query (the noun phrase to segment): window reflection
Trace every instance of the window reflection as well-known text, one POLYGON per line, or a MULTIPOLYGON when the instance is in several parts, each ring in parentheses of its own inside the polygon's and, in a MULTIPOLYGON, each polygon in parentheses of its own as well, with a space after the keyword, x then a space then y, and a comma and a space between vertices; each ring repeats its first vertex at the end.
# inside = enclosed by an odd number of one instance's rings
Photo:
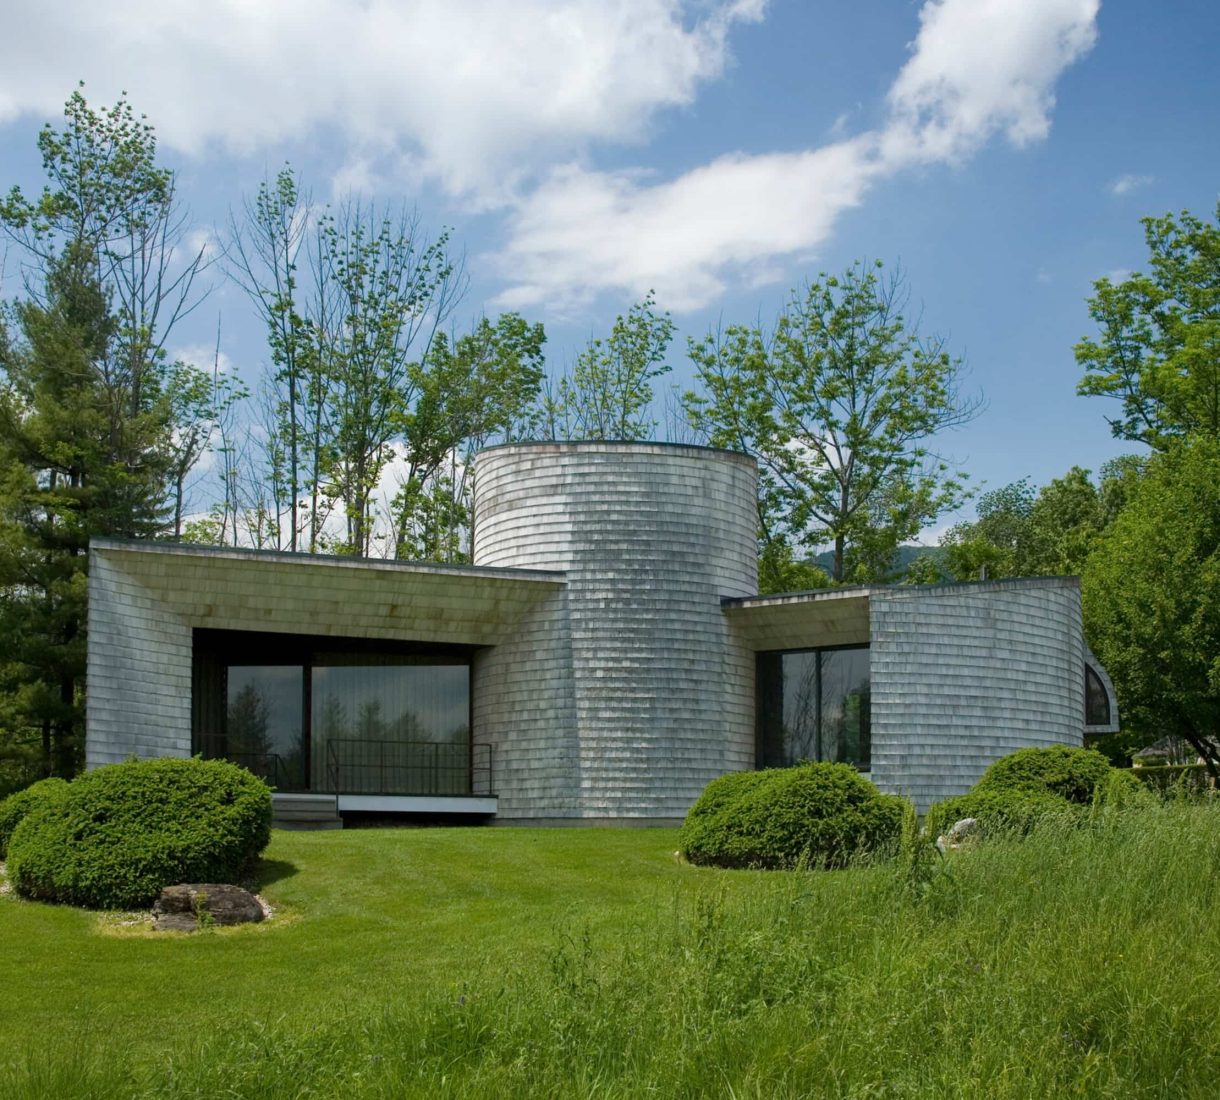
POLYGON ((315 787, 346 793, 386 793, 420 789, 439 794, 462 793, 469 785, 469 668, 467 664, 441 665, 386 658, 373 664, 365 654, 359 663, 322 664, 323 657, 313 669, 312 715, 315 787))
POLYGON ((849 648, 763 653, 758 655, 758 766, 763 767, 788 766, 808 759, 850 763, 864 770, 870 766, 870 720, 869 652, 866 646, 849 648))
POLYGON ((228 668, 226 695, 225 757, 250 769, 278 787, 298 790, 304 787, 303 667, 299 666, 234 666, 228 668))
POLYGON ((870 747, 870 730, 869 651, 865 649, 839 649, 819 652, 821 685, 820 723, 821 739, 819 759, 847 762, 866 769, 869 765, 870 747))
POLYGON ((1085 724, 1089 726, 1110 726, 1111 720, 1109 696, 1102 681, 1092 666, 1086 663, 1084 667, 1085 675, 1085 705, 1086 709, 1085 724))
POLYGON ((227 758, 260 775, 280 791, 394 795, 469 794, 477 783, 489 780, 489 756, 484 752, 473 765, 470 735, 470 651, 389 643, 384 649, 367 640, 339 640, 242 632, 196 631, 192 685, 192 749, 208 758, 227 758))

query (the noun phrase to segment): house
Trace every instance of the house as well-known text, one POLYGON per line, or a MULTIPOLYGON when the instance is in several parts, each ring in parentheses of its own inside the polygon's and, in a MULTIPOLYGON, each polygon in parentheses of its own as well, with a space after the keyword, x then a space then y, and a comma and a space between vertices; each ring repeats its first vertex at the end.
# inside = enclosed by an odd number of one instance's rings
POLYGON ((848 760, 885 790, 909 795, 919 807, 968 789, 992 760, 1025 746, 1080 745, 1086 729, 1115 729, 1117 714, 1112 688, 1082 639, 1079 582, 1066 577, 925 586, 867 586, 768 596, 756 594, 756 463, 740 453, 670 443, 514 443, 485 450, 475 460, 471 567, 96 539, 90 552, 87 760, 90 767, 135 756, 222 756, 249 765, 284 793, 312 797, 326 812, 464 814, 517 824, 668 824, 680 820, 708 781, 725 772, 815 759, 848 760))

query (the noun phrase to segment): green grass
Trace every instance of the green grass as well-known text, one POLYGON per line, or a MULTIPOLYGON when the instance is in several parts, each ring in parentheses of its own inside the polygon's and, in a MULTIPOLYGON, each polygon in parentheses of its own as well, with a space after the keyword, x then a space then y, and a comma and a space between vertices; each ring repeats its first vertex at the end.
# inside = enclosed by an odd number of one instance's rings
POLYGON ((375 830, 274 836, 264 892, 281 913, 266 926, 183 937, 117 934, 94 914, 1 898, 0 1096, 730 1097, 1213 1097, 1220 1092, 1220 808, 1183 804, 1106 817, 1086 830, 1049 827, 1023 842, 995 842, 913 874, 903 863, 829 873, 726 872, 689 867, 674 860, 675 832, 644 830, 375 830))

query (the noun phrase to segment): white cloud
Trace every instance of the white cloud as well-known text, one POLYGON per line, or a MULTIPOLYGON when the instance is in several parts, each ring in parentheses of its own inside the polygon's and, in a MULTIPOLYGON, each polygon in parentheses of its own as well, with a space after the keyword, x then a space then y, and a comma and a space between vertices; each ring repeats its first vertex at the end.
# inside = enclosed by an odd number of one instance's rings
POLYGON ((494 261, 503 275, 516 281, 501 296, 501 304, 515 308, 546 302, 560 309, 576 305, 598 288, 625 289, 637 297, 653 288, 666 308, 678 311, 696 308, 720 294, 731 271, 754 283, 758 267, 774 275, 774 257, 793 256, 826 237, 840 212, 859 203, 876 163, 868 140, 855 140, 800 153, 750 157, 730 154, 667 183, 650 184, 635 174, 594 172, 573 165, 557 170, 517 208, 512 220, 512 238, 506 251, 494 261))
POLYGON ((1096 37, 1096 18, 1100 0, 927 0, 920 12, 920 30, 912 46, 912 55, 890 88, 888 100, 892 114, 885 136, 885 156, 899 165, 911 160, 946 161, 969 155, 995 133, 1002 132, 1017 147, 1048 136, 1055 84, 1064 70, 1092 47, 1096 37))
POLYGON ((210 264, 219 258, 220 248, 212 229, 202 226, 197 226, 186 233, 184 238, 182 251, 184 260, 194 261, 197 257, 203 264, 210 264))
POLYGON ((171 360, 183 362, 210 373, 214 367, 222 374, 234 374, 234 367, 230 357, 222 350, 218 351, 215 345, 189 344, 170 350, 169 356, 171 360))
POLYGON ((998 132, 1018 146, 1047 136, 1056 80, 1094 42, 1098 0, 926 0, 911 55, 889 90, 889 120, 878 130, 801 152, 750 156, 730 154, 672 180, 656 182, 637 172, 600 173, 574 164, 557 170, 519 204, 510 218, 507 244, 489 262, 511 283, 500 299, 504 305, 578 304, 605 289, 637 296, 652 287, 665 307, 679 312, 712 302, 732 276, 754 283, 761 273, 779 273, 775 260, 809 255, 829 236, 840 213, 862 201, 870 183, 912 164, 960 160, 998 132))
POLYGON ((1127 174, 1116 178, 1108 186, 1108 190, 1112 195, 1120 197, 1149 186, 1154 181, 1154 177, 1150 175, 1127 174))
POLYGON ((105 103, 126 88, 134 105, 153 116, 159 137, 170 146, 196 154, 215 141, 242 151, 334 127, 359 149, 410 151, 449 191, 501 202, 532 169, 578 154, 590 140, 639 141, 657 110, 691 103, 701 83, 719 76, 728 61, 727 34, 734 23, 761 18, 765 0, 513 0, 261 0, 257 3, 198 3, 193 0, 58 0, 10 0, 0 44, 0 122, 28 112, 51 118, 78 79, 85 78, 90 99, 105 103))

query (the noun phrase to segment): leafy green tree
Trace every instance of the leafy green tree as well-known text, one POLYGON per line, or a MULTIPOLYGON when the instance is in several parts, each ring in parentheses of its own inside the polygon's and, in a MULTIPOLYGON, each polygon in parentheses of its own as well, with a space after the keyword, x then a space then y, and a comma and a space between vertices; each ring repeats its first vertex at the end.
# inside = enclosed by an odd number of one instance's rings
POLYGON ((330 428, 327 479, 330 491, 342 502, 346 528, 343 551, 366 556, 373 545, 376 492, 404 428, 404 420, 425 386, 421 363, 427 361, 430 345, 462 292, 461 273, 446 256, 447 234, 427 242, 414 215, 381 214, 351 203, 318 218, 316 267, 317 301, 310 319, 319 368, 328 379, 330 428))
POLYGON ((1087 470, 1076 467, 1034 492, 1026 478, 980 496, 975 521, 956 524, 942 536, 945 565, 952 577, 962 581, 979 579, 984 573, 991 578, 1080 574, 1100 535, 1117 516, 1142 474, 1143 460, 1137 456, 1123 456, 1104 464, 1096 486, 1087 470))
POLYGON ((978 499, 975 521, 955 524, 941 538, 946 568, 954 579, 962 581, 976 580, 985 576, 995 579, 1024 575, 1028 560, 1031 537, 1031 516, 1036 497, 1026 478, 983 494, 978 499))
POLYGON ((123 419, 118 437, 99 365, 108 358, 117 326, 98 283, 79 281, 91 266, 74 262, 70 250, 65 260, 52 259, 43 304, 27 301, 15 307, 19 337, 0 341, 0 566, 0 665, 7 675, 6 692, 18 702, 21 725, 39 729, 44 773, 72 776, 80 762, 85 664, 85 611, 88 540, 95 534, 147 537, 162 529, 168 419, 165 401, 123 419))
MULTIPOLYGON (((959 395, 960 362, 950 356, 940 341, 924 339, 904 312, 909 296, 902 274, 884 276, 880 265, 856 264, 837 277, 824 275, 791 298, 772 331, 736 325, 689 345, 702 392, 687 395, 689 416, 708 443, 751 453, 760 463, 760 537, 764 547, 779 540, 810 551, 828 543, 833 546, 832 578, 837 582, 874 580, 887 576, 896 548, 966 496, 963 478, 929 447, 932 435, 972 419, 979 405, 959 395)), ((768 590, 773 579, 764 575, 759 582, 768 590)))
MULTIPOLYGON (((1073 466, 1062 478, 1054 479, 1039 491, 1030 513, 1031 534, 1025 571, 1029 575, 1079 575, 1106 521, 1099 489, 1093 483, 1087 470, 1073 466)), ((1108 479, 1107 469, 1102 467, 1102 484, 1108 479)))
POLYGON ((170 362, 165 347, 175 324, 198 303, 194 282, 206 263, 203 251, 183 248, 184 217, 176 205, 173 174, 157 164, 154 131, 122 98, 114 107, 94 110, 77 90, 65 105, 63 129, 46 126, 37 137, 47 184, 33 199, 14 188, 0 203, 0 228, 18 245, 27 297, 11 305, 0 341, 0 671, 10 738, 37 732, 41 770, 69 776, 80 764, 84 687, 87 548, 92 535, 147 537, 164 531, 168 503, 180 520, 186 476, 207 443, 194 367, 170 362))
POLYGON ((393 504, 397 557, 454 562, 466 560, 473 454, 493 440, 509 440, 530 434, 543 372, 544 330, 542 324, 530 324, 514 312, 491 320, 481 316, 469 332, 453 338, 438 332, 419 371, 418 396, 404 418, 402 449, 406 470, 393 504))
POLYGON ((1124 728, 1138 731, 1145 745, 1166 735, 1185 737, 1205 761, 1213 778, 1220 778, 1220 486, 1220 439, 1206 435, 1176 442, 1150 460, 1146 474, 1089 557, 1082 578, 1086 632, 1091 645, 1114 681, 1123 714, 1124 728))
POLYGON ((272 425, 275 440, 269 472, 274 500, 287 500, 288 516, 287 548, 296 551, 303 526, 299 513, 303 491, 310 500, 308 549, 316 549, 320 530, 318 511, 320 463, 315 460, 311 479, 303 469, 311 452, 316 458, 322 442, 317 431, 311 434, 307 426, 310 411, 325 407, 326 387, 318 372, 318 358, 312 354, 309 327, 301 300, 298 265, 308 227, 309 195, 301 192, 292 167, 284 166, 273 181, 264 178, 253 200, 246 199, 242 219, 230 215, 229 271, 254 306, 265 326, 272 367, 263 385, 274 391, 272 425))
POLYGON ((1117 284, 1105 277, 1096 282, 1088 310, 1100 329, 1098 337, 1082 339, 1075 348, 1077 362, 1086 370, 1078 388, 1081 394, 1111 397, 1119 403, 1119 413, 1109 421, 1114 435, 1163 451, 1180 436, 1220 434, 1220 205, 1215 225, 1184 211, 1176 218, 1171 214, 1143 219, 1150 264, 1149 274, 1137 273, 1117 284))
POLYGON ((640 440, 652 437, 657 425, 651 414, 654 395, 653 382, 671 369, 664 361, 675 327, 668 313, 657 314, 652 291, 640 302, 633 305, 626 315, 617 316, 608 339, 593 339, 578 357, 570 375, 565 374, 544 402, 544 431, 551 439, 640 440))
POLYGON ((248 397, 248 391, 239 378, 221 371, 217 365, 210 374, 188 363, 176 360, 167 369, 164 383, 169 419, 173 429, 163 441, 171 496, 170 502, 172 533, 175 540, 182 538, 190 493, 192 474, 203 455, 215 447, 218 433, 226 416, 234 406, 248 397))
MULTIPOLYGON (((467 334, 448 334, 443 327, 465 287, 461 267, 447 258, 447 235, 428 242, 416 215, 385 213, 351 204, 316 211, 288 166, 246 203, 244 217, 231 219, 231 273, 254 303, 266 326, 270 366, 261 395, 262 483, 250 486, 242 512, 244 537, 259 544, 366 554, 375 550, 401 557, 456 561, 465 555, 471 453, 492 439, 520 435, 537 403, 545 331, 514 314, 478 319, 467 334), (329 521, 336 509, 345 522, 342 536, 329 521)), ((227 526, 222 514, 202 534, 227 526)))
POLYGON ((944 583, 945 577, 940 561, 937 557, 930 554, 919 554, 910 561, 903 575, 902 582, 908 584, 931 584, 944 583))
MULTIPOLYGON (((176 203, 173 173, 157 164, 154 129, 122 97, 113 108, 92 109, 78 89, 66 102, 62 132, 46 125, 37 138, 48 183, 38 197, 30 200, 16 187, 0 204, 0 226, 23 249, 32 299, 46 303, 52 268, 61 288, 70 282, 92 293, 95 287, 105 299, 106 313, 112 322, 102 357, 92 362, 105 399, 114 445, 123 447, 127 421, 137 421, 163 392, 167 340, 175 325, 199 303, 194 284, 207 264, 203 247, 189 252, 184 246, 185 217, 176 203)), ((134 432, 132 462, 140 460, 141 433, 134 432)))
POLYGON ((829 574, 820 566, 811 561, 796 558, 791 545, 783 539, 773 539, 760 541, 758 567, 760 590, 765 593, 797 592, 830 587, 833 583, 829 574))

